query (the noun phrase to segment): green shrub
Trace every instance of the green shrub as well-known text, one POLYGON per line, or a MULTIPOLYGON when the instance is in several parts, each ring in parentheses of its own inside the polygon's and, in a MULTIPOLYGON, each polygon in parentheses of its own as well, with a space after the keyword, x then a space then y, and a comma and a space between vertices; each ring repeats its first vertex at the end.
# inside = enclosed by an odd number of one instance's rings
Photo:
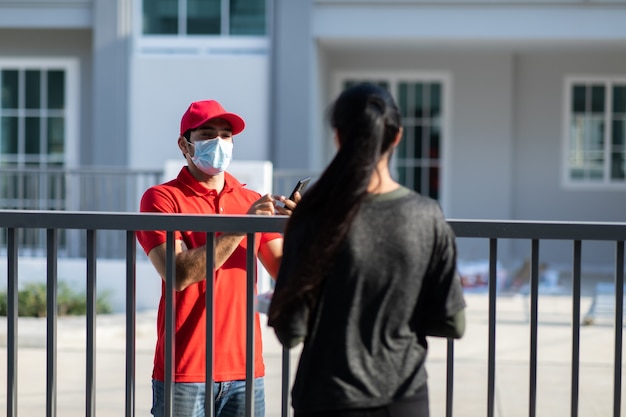
MULTIPOLYGON (((18 315, 26 317, 45 317, 47 313, 46 308, 46 283, 27 283, 22 290, 18 290, 18 315)), ((87 309, 85 292, 77 293, 66 282, 59 282, 57 290, 57 308, 58 314, 62 316, 69 315, 85 315, 87 309)), ((109 300, 110 293, 106 292, 102 292, 97 296, 96 305, 96 313, 101 314, 105 314, 113 312, 109 300)), ((8 313, 7 291, 0 291, 0 316, 6 316, 8 313)))

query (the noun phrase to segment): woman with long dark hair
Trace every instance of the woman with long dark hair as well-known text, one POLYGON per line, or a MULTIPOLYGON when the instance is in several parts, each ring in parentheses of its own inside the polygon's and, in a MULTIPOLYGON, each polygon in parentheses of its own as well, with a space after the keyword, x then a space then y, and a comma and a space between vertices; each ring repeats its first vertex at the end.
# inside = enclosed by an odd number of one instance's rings
POLYGON ((425 362, 427 347, 426 336, 460 338, 465 331, 464 301, 456 267, 455 237, 436 202, 398 184, 390 174, 389 163, 392 152, 403 137, 399 111, 392 97, 385 89, 369 84, 361 84, 345 90, 331 108, 330 120, 338 150, 334 158, 318 180, 302 198, 288 222, 285 234, 284 253, 268 315, 269 322, 283 346, 292 347, 303 341, 304 345, 292 391, 292 403, 296 417, 331 417, 358 416, 425 417, 429 415, 425 362))

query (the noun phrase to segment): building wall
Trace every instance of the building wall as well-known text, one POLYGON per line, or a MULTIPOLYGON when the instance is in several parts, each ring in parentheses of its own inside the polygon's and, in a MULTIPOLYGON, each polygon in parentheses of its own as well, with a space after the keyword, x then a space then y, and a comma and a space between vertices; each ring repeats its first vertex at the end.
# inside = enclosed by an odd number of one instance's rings
POLYGON ((130 60, 132 0, 93 0, 93 89, 91 98, 93 105, 93 121, 91 133, 91 150, 89 164, 99 166, 128 166, 127 144, 129 140, 128 134, 129 104, 129 82, 130 60))
MULTIPOLYGON (((575 75, 598 76, 626 75, 626 45, 608 48, 582 48, 520 53, 516 59, 515 95, 516 99, 515 118, 512 208, 512 218, 526 220, 585 221, 626 221, 626 192, 616 189, 576 189, 565 187, 562 180, 564 157, 563 151, 564 131, 564 110, 569 107, 565 101, 565 77, 575 75)), ((587 242, 582 246, 585 267, 594 269, 598 265, 612 265, 615 261, 615 247, 603 242, 587 242)), ((571 262, 572 245, 554 241, 544 243, 541 248, 541 258, 566 265, 571 262)), ((513 244, 513 254, 528 254, 529 242, 518 241, 513 244)))
POLYGON ((564 158, 563 151, 564 131, 564 111, 570 107, 565 101, 565 77, 574 75, 597 76, 626 76, 626 41, 622 46, 609 48, 580 48, 521 53, 516 59, 515 116, 516 121, 513 176, 514 180, 513 209, 512 218, 535 220, 592 221, 626 221, 626 193, 622 190, 601 188, 591 189, 574 189, 565 187, 562 181, 564 158))
POLYGON ((450 148, 451 157, 443 169, 447 172, 444 193, 449 196, 446 214, 450 217, 458 218, 493 219, 507 219, 511 217, 512 173, 511 168, 512 128, 512 59, 509 53, 479 51, 475 53, 455 54, 447 58, 447 65, 452 73, 452 109, 450 141, 446 145, 450 148))
POLYGON ((272 28, 273 36, 273 53, 271 65, 271 74, 272 96, 271 123, 276 134, 272 136, 271 157, 276 167, 310 169, 316 161, 316 152, 319 148, 312 142, 315 121, 312 117, 318 84, 315 78, 315 64, 314 43, 310 36, 312 1, 274 0, 274 11, 272 28))
POLYGON ((239 114, 246 122, 246 129, 234 139, 234 160, 269 160, 269 143, 268 132, 274 132, 268 125, 269 112, 268 105, 268 56, 263 54, 238 54, 232 53, 200 57, 196 56, 147 55, 135 54, 132 59, 132 70, 130 88, 130 119, 129 164, 135 168, 162 168, 167 160, 183 158, 176 143, 179 134, 180 120, 192 100, 216 99, 229 111, 239 114))
MULTIPOLYGON (((0 3, 0 57, 73 57, 80 64, 79 165, 125 165, 132 168, 162 169, 166 161, 182 158, 176 144, 181 115, 192 100, 215 98, 247 120, 246 130, 234 140, 236 160, 272 160, 275 169, 295 168, 321 170, 335 153, 325 118, 327 106, 338 93, 336 76, 363 71, 396 74, 444 73, 450 78, 450 119, 444 159, 443 208, 449 218, 583 220, 624 221, 625 192, 566 189, 561 182, 564 96, 564 77, 571 75, 626 75, 626 1, 482 2, 383 1, 273 0, 273 30, 276 37, 270 47, 214 47, 212 39, 195 40, 194 52, 184 48, 189 39, 156 39, 151 52, 139 34, 138 0, 81 0, 44 2, 27 0, 0 3)), ((597 258, 612 252, 596 247, 597 258)))

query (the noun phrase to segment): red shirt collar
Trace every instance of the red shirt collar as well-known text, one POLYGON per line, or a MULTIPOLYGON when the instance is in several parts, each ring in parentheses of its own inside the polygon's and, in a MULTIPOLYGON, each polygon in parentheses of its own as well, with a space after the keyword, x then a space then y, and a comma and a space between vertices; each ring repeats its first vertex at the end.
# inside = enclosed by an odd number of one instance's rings
MULTIPOLYGON (((183 166, 178 175, 177 180, 198 195, 215 194, 217 190, 207 188, 194 178, 189 171, 187 166, 183 166)), ((245 185, 242 184, 233 176, 227 172, 224 172, 224 188, 221 192, 229 192, 237 188, 241 188, 245 185)))

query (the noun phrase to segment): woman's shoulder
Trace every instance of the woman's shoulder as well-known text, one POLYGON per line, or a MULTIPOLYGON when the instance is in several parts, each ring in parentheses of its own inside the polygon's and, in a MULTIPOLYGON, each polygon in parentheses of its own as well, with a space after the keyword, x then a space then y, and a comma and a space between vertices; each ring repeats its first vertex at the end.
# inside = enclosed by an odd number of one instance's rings
POLYGON ((405 186, 402 185, 394 190, 386 193, 370 195, 367 201, 373 203, 377 203, 401 205, 406 205, 406 207, 415 206, 424 206, 439 207, 439 203, 435 199, 421 194, 416 191, 405 186))

